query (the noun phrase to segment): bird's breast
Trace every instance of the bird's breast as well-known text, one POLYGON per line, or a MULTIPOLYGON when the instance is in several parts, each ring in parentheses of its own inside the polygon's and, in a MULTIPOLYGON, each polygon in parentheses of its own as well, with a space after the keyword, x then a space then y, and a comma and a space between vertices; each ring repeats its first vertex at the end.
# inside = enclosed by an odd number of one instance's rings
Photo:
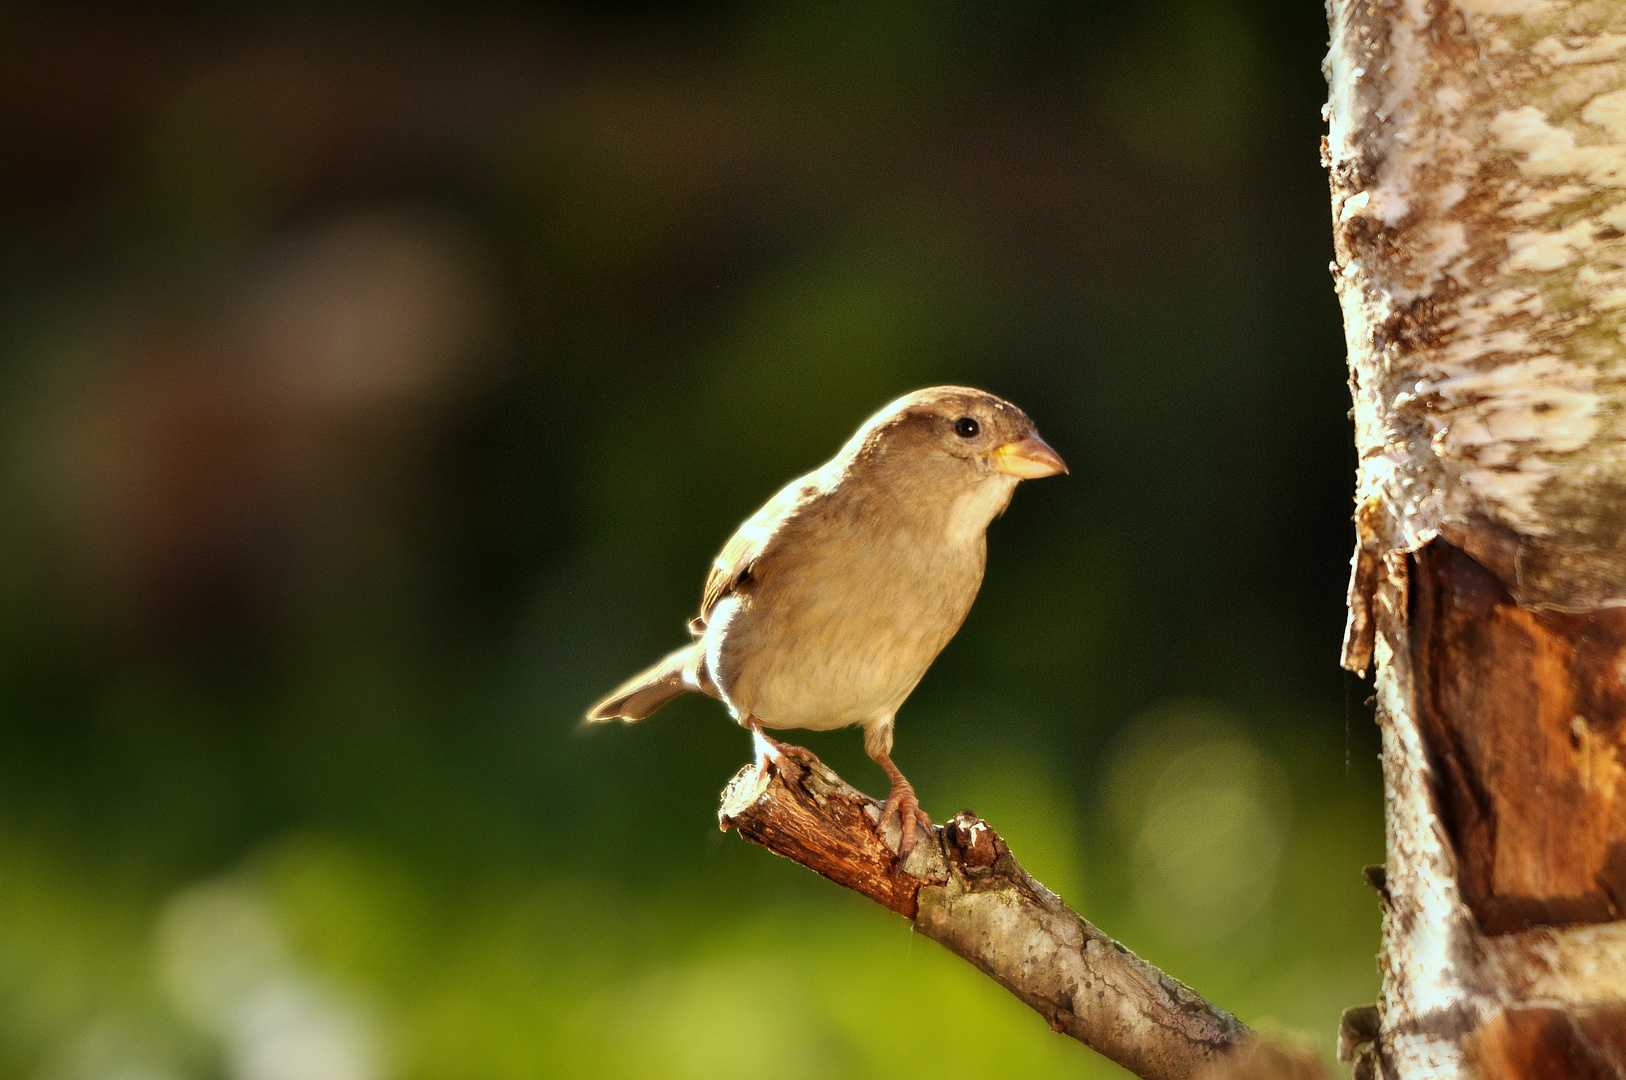
POLYGON ((981 582, 984 552, 980 531, 972 543, 952 543, 940 528, 927 532, 870 523, 828 543, 805 545, 793 560, 777 560, 748 596, 732 597, 713 614, 707 634, 709 668, 732 706, 742 715, 750 712, 770 727, 832 728, 860 722, 896 709, 963 621, 981 582))

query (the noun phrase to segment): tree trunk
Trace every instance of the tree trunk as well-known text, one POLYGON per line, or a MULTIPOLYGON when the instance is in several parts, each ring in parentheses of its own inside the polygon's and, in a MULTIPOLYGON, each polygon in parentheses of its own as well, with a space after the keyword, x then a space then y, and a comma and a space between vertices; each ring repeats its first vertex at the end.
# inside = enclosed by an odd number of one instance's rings
POLYGON ((1377 1037, 1356 1071, 1389 1077, 1626 1077, 1626 756, 1626 226, 1626 2, 1615 0, 1330 0, 1328 143, 1338 290, 1344 311, 1360 465, 1345 666, 1362 672, 1375 660, 1388 837, 1377 1037))

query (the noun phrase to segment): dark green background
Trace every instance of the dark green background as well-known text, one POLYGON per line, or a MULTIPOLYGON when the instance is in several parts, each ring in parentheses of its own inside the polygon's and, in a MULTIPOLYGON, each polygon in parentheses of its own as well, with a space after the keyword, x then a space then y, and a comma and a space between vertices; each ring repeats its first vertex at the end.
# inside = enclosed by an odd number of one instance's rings
MULTIPOLYGON (((681 642, 709 560, 737 522, 897 393, 937 382, 978 384, 1024 406, 1073 471, 1026 486, 990 534, 990 571, 971 618, 900 714, 896 757, 938 819, 966 806, 988 816, 1034 873, 1128 945, 1253 1023, 1311 1034, 1326 1053, 1340 1008, 1374 998, 1377 910, 1357 871, 1381 857, 1380 801, 1364 687, 1338 671, 1352 458, 1319 141, 1321 5, 1282 1, 871 3, 521 6, 478 4, 0 8, 0 1023, 0 1075, 51 1080, 1109 1076, 1116 1072, 891 915, 715 828, 716 796, 749 747, 715 702, 685 699, 645 725, 582 729, 593 698, 681 642)), ((803 740, 861 787, 884 789, 855 732, 803 740)))

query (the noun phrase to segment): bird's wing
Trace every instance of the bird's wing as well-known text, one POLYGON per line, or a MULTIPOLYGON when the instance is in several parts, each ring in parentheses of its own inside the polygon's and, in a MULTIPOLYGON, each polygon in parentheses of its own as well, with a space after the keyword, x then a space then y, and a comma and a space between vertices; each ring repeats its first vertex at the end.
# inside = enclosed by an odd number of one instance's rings
POLYGON ((713 562, 705 587, 699 617, 691 621, 690 630, 699 635, 719 602, 733 593, 746 590, 765 574, 771 573, 774 557, 789 524, 811 504, 826 494, 820 473, 816 472, 790 483, 767 502, 736 531, 713 562))

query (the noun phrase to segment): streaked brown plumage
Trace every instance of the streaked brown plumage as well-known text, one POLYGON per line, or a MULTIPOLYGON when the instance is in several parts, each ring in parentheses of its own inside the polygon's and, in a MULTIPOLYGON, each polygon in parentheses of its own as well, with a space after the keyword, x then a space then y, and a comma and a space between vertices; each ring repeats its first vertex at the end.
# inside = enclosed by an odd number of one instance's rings
POLYGON ((981 390, 948 386, 921 390, 895 401, 866 422, 830 462, 786 486, 739 528, 712 565, 699 614, 689 625, 695 640, 622 686, 591 710, 589 720, 641 720, 684 691, 719 697, 758 739, 760 753, 796 752, 766 738, 760 729, 864 727, 866 751, 886 770, 893 786, 884 813, 901 815, 900 858, 915 844, 914 821, 930 826, 907 780, 890 760, 895 712, 963 621, 982 582, 988 525, 1007 505, 1020 479, 1065 472, 1065 464, 1038 436, 1022 410, 981 390))

